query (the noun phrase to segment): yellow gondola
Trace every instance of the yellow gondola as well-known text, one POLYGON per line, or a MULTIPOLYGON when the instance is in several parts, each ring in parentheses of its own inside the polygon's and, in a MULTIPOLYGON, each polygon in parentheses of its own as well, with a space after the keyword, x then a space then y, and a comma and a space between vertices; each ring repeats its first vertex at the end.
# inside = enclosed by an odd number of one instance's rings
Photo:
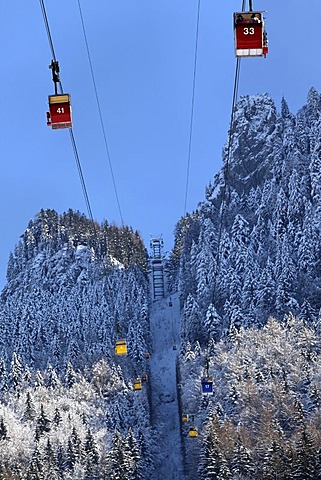
POLYGON ((141 379, 136 379, 133 386, 134 388, 134 390, 141 390, 142 388, 142 383, 141 379))
POLYGON ((190 427, 189 432, 189 437, 193 438, 198 437, 198 428, 196 427, 190 427))
POLYGON ((189 416, 187 414, 183 414, 182 417, 182 422, 188 422, 189 420, 189 416))
POLYGON ((116 341, 115 352, 115 354, 120 356, 125 355, 127 355, 127 344, 125 339, 121 339, 116 341))

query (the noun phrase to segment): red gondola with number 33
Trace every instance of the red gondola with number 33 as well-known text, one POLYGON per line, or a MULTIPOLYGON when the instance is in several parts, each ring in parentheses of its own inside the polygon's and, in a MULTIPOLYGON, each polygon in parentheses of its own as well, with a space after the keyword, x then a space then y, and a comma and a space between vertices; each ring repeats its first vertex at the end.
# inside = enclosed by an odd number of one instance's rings
POLYGON ((235 53, 236 57, 266 56, 268 52, 268 48, 267 35, 265 29, 265 25, 263 16, 263 12, 254 12, 238 12, 234 13, 235 46, 235 53))

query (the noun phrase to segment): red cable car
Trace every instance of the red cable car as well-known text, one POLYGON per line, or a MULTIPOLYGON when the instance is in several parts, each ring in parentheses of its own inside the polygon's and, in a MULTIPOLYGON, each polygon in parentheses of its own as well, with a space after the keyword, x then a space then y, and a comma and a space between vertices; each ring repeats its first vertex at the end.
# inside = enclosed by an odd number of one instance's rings
POLYGON ((268 52, 268 43, 264 20, 263 16, 263 12, 255 12, 252 11, 248 12, 238 12, 234 13, 235 50, 236 57, 254 57, 263 56, 265 57, 268 52))
POLYGON ((56 94, 54 95, 49 95, 49 112, 47 112, 47 125, 52 127, 54 129, 72 128, 72 116, 70 100, 70 94, 56 94))

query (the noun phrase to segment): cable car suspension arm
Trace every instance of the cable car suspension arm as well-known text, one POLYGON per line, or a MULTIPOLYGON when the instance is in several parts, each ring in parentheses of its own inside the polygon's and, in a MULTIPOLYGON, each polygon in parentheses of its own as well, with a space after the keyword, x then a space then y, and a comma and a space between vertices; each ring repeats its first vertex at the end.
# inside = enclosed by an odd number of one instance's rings
POLYGON ((61 83, 60 82, 59 71, 60 73, 59 65, 58 61, 52 60, 50 65, 49 66, 49 67, 52 71, 52 79, 54 83, 55 91, 55 95, 59 94, 58 93, 58 89, 57 84, 61 83))

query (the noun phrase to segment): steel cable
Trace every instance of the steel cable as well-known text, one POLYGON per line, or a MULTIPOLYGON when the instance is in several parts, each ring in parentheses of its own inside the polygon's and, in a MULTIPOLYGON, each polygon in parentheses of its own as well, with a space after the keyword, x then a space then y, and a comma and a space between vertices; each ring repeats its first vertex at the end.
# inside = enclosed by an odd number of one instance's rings
MULTIPOLYGON (((75 158, 78 171, 85 201, 89 217, 94 226, 94 221, 92 211, 88 194, 84 177, 81 165, 77 147, 72 128, 70 128, 70 136, 75 158)), ((48 18, 45 7, 44 0, 39 0, 43 16, 44 21, 49 43, 53 61, 57 62, 54 46, 50 29, 48 18)), ((59 79, 59 84, 61 95, 63 92, 63 88, 62 83, 59 79)))
POLYGON ((114 190, 118 208, 122 225, 124 227, 124 222, 117 188, 114 173, 110 155, 105 127, 103 119, 101 107, 97 88, 93 66, 93 63, 91 57, 88 40, 81 6, 80 1, 81 0, 77 0, 79 9, 82 27, 85 42, 92 80, 98 109, 101 127, 103 135, 105 147, 111 175, 114 190))
POLYGON ((191 156, 192 140, 193 131, 194 115, 195 93, 196 81, 196 75, 197 61, 198 51, 199 33, 200 11, 201 4, 201 0, 198 0, 197 18, 196 27, 195 45, 194 56, 193 81, 192 91, 191 108, 190 124, 189 133, 188 156, 187 164, 186 183, 185 190, 184 213, 184 217, 187 212, 187 200, 189 183, 190 169, 191 156))

